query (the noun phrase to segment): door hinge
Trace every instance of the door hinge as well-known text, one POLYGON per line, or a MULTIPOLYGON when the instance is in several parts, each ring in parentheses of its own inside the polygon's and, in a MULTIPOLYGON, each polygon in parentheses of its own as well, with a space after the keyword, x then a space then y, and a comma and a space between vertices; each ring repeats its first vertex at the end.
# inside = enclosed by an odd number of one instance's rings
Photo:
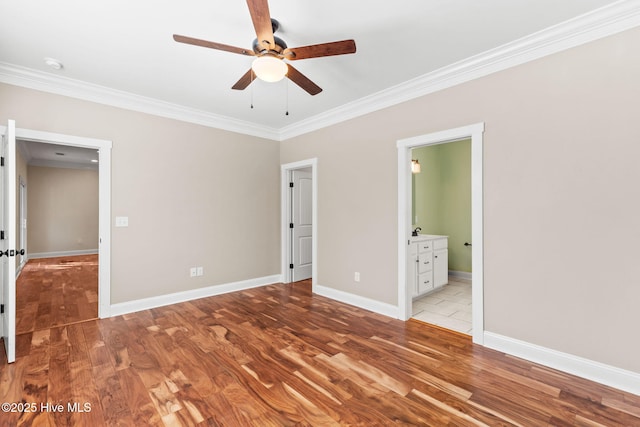
POLYGON ((4 304, 0 304, 0 314, 4 314, 4 304))
POLYGON ((289 264, 289 268, 292 269, 294 268, 294 264, 289 264))
POLYGON ((290 223, 289 226, 292 230, 294 228, 294 224, 292 223, 290 223))
POLYGON ((4 157, 0 157, 0 166, 2 166, 3 167, 5 162, 3 161, 5 160, 4 157))
POLYGON ((1 231, 0 232, 0 240, 4 240, 5 238, 5 231, 3 230, 1 231))
POLYGON ((294 187, 294 183, 292 182, 290 182, 289 185, 290 188, 293 188, 294 187))

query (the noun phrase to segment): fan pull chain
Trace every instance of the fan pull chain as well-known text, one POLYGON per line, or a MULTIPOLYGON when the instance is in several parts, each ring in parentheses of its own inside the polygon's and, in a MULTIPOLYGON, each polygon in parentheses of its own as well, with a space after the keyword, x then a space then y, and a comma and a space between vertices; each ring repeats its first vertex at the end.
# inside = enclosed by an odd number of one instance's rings
POLYGON ((250 94, 251 99, 250 104, 250 108, 253 109, 254 107, 253 103, 254 95, 253 84, 252 86, 253 80, 253 72, 251 72, 250 75, 251 95, 250 94))
POLYGON ((285 85, 286 83, 286 111, 285 115, 288 116, 289 114, 289 83, 287 78, 285 85))

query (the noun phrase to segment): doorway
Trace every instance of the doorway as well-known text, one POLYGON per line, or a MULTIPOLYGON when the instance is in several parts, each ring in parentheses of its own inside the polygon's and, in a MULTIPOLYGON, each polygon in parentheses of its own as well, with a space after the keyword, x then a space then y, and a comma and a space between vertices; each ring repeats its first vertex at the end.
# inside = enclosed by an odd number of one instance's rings
POLYGON ((284 284, 304 280, 311 278, 312 288, 317 281, 317 158, 281 165, 281 228, 282 232, 281 243, 282 276, 284 284))
POLYGON ((407 266, 409 278, 415 281, 412 286, 412 318, 418 320, 468 335, 472 333, 472 290, 471 274, 472 268, 471 245, 471 139, 462 140, 411 148, 412 172, 412 229, 419 230, 418 236, 412 238, 411 258, 407 266))
POLYGON ((403 320, 407 320, 411 317, 412 309, 412 293, 409 287, 407 263, 411 241, 411 234, 413 221, 412 214, 412 189, 411 152, 412 148, 434 145, 466 139, 471 139, 471 221, 473 246, 471 250, 472 254, 472 317, 472 338, 474 343, 483 344, 484 329, 483 302, 483 258, 482 179, 482 151, 484 123, 476 124, 401 140, 397 142, 398 154, 398 300, 398 317, 403 320))
POLYGON ((24 266, 16 284, 16 335, 43 329, 82 322, 98 317, 99 215, 99 166, 98 153, 96 149, 30 141, 17 140, 16 161, 21 180, 19 191, 28 184, 29 196, 19 201, 20 220, 18 241, 25 242, 19 246, 26 249, 24 266), (28 230, 23 226, 28 224, 28 230))
MULTIPOLYGON (((54 144, 96 150, 98 155, 98 179, 99 183, 98 192, 98 235, 98 254, 99 260, 98 283, 98 318, 106 318, 110 316, 110 272, 110 268, 111 204, 111 155, 112 141, 105 140, 26 129, 16 128, 15 135, 17 140, 47 144, 54 144)), ((5 134, 5 126, 0 127, 0 133, 5 134)))

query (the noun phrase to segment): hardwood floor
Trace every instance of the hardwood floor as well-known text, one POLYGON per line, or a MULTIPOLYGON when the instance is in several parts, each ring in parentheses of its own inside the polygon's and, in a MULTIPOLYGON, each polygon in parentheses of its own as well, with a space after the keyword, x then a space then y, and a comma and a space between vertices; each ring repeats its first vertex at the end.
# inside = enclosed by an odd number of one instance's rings
POLYGON ((98 312, 98 254, 38 259, 29 260, 23 269, 16 283, 16 332, 19 334, 97 318, 98 312))
POLYGON ((28 332, 18 337, 17 362, 9 365, 0 359, 0 402, 25 402, 37 406, 36 412, 0 413, 0 425, 100 426, 105 425, 140 426, 155 425, 285 426, 294 425, 322 426, 341 425, 378 426, 388 425, 465 426, 547 425, 620 426, 640 425, 640 401, 639 397, 477 346, 467 337, 414 321, 402 322, 311 294, 309 282, 287 285, 279 284, 177 304, 117 317, 28 332), (91 411, 70 411, 69 404, 91 411))

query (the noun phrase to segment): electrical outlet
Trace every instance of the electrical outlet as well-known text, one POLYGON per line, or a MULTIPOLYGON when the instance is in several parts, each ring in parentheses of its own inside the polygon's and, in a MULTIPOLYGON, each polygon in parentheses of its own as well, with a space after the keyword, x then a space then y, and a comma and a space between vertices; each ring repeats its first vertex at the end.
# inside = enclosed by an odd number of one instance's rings
POLYGON ((195 277, 199 274, 197 274, 197 269, 196 267, 192 267, 191 269, 190 267, 190 277, 195 277))
POLYGON ((197 267, 197 276, 203 276, 203 267, 197 267))
POLYGON ((354 281, 356 282, 360 282, 360 274, 359 272, 355 272, 354 275, 354 281))

